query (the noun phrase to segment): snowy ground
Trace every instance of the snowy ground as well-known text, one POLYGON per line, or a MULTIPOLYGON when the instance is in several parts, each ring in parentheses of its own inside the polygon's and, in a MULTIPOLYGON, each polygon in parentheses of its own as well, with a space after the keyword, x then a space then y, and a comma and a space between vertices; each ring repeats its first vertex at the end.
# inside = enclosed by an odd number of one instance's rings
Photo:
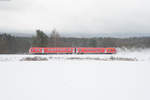
POLYGON ((128 51, 120 52, 115 55, 43 55, 39 55, 40 57, 44 57, 48 58, 48 61, 19 61, 24 57, 33 57, 36 55, 0 55, 0 100, 150 100, 150 58, 150 50, 145 50, 140 52, 134 51, 135 52, 128 51), (76 57, 85 58, 89 57, 96 58, 108 58, 112 56, 117 57, 133 58, 137 58, 139 61, 110 61, 88 60, 82 60, 78 59, 72 60, 68 60, 65 58, 72 57, 76 57))

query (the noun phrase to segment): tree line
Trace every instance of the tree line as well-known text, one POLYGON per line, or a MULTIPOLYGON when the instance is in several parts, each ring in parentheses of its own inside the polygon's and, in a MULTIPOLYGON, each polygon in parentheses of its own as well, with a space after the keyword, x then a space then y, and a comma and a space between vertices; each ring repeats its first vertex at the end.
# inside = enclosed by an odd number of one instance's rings
POLYGON ((150 48, 150 37, 141 37, 123 38, 116 38, 108 37, 90 38, 84 38, 66 37, 61 37, 59 33, 54 29, 49 36, 42 31, 40 30, 36 30, 36 36, 32 37, 16 37, 6 33, 0 33, 0 52, 1 54, 6 53, 12 53, 17 54, 28 53, 29 48, 32 47, 116 47, 123 48, 121 47, 130 48, 150 48))

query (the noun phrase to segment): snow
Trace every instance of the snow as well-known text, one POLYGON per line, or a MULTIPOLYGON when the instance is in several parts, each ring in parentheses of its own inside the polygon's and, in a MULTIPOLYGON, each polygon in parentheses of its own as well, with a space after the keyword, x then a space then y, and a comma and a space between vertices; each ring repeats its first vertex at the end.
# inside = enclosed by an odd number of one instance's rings
POLYGON ((34 57, 35 55, 0 55, 0 100, 150 100, 150 77, 150 54, 149 50, 145 50, 140 52, 133 51, 135 52, 127 51, 123 52, 113 55, 37 55, 36 56, 49 58, 49 61, 19 61, 24 57, 34 57), (110 61, 88 60, 68 60, 65 58, 72 57, 93 57, 108 58, 112 56, 119 57, 127 57, 132 58, 136 57, 139 61, 110 61), (50 59, 51 56, 54 59, 50 59))

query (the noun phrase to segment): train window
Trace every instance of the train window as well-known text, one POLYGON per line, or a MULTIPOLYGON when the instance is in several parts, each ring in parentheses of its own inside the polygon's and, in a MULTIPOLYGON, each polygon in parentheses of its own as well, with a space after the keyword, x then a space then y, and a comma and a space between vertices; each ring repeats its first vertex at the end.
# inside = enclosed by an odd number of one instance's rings
POLYGON ((70 50, 71 52, 71 49, 70 50))
POLYGON ((37 51, 37 49, 34 50, 37 51))
POLYGON ((40 49, 39 50, 40 52, 40 49))

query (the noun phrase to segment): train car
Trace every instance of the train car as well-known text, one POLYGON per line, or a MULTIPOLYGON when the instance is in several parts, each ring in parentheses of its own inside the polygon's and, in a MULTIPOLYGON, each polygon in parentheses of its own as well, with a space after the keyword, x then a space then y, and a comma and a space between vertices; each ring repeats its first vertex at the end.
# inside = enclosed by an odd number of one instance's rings
POLYGON ((97 48, 83 47, 76 48, 68 47, 54 47, 56 48, 48 47, 44 48, 46 47, 33 47, 29 49, 29 53, 34 54, 75 54, 73 53, 80 54, 114 54, 116 53, 116 49, 114 48, 97 48))
POLYGON ((49 47, 51 48, 47 47, 46 48, 44 47, 32 47, 31 49, 30 47, 29 53, 36 54, 52 54, 59 53, 66 54, 70 54, 75 53, 75 48, 67 47, 61 47, 53 48, 49 47))
POLYGON ((76 53, 79 54, 112 54, 116 53, 116 49, 114 48, 76 48, 76 53))
POLYGON ((106 48, 106 53, 111 54, 116 54, 116 49, 114 48, 106 48))
POLYGON ((42 48, 38 47, 33 47, 29 49, 29 53, 32 54, 37 54, 44 53, 44 50, 42 48))

